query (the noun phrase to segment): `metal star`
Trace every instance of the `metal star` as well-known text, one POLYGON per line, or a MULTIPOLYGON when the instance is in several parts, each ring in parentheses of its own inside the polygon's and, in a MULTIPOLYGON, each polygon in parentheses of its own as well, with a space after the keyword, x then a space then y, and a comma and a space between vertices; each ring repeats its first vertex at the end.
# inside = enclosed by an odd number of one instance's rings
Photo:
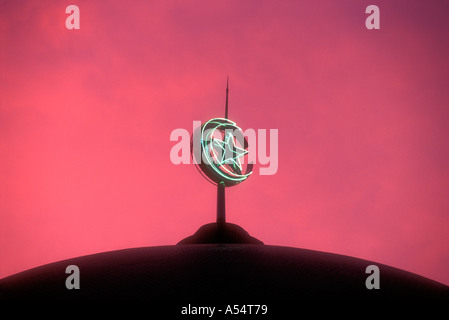
POLYGON ((217 147, 221 148, 221 152, 215 155, 218 161, 218 165, 220 166, 225 164, 232 165, 234 169, 238 169, 240 173, 242 169, 241 163, 239 158, 243 156, 249 152, 235 145, 235 142, 233 134, 227 131, 224 141, 213 137, 213 146, 217 146, 217 147), (218 158, 221 153, 221 155, 221 159, 218 158))

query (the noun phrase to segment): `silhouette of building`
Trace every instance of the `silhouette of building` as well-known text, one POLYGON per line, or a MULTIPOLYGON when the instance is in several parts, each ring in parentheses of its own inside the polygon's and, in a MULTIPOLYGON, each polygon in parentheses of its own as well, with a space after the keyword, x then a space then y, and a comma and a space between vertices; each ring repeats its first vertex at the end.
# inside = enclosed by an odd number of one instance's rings
POLYGON ((62 300, 93 299, 132 299, 178 301, 242 301, 246 302, 315 299, 449 299, 449 287, 440 283, 406 271, 378 263, 342 255, 297 248, 266 245, 251 236, 240 226, 229 223, 221 224, 211 223, 201 227, 195 234, 182 240, 176 245, 134 248, 88 255, 52 263, 25 271, 0 280, 0 299, 5 300, 23 299, 62 300), (65 272, 68 265, 76 265, 80 271, 80 289, 66 289, 65 282, 69 275, 65 272), (380 289, 368 289, 365 283, 368 276, 365 269, 371 264, 379 267, 380 289))

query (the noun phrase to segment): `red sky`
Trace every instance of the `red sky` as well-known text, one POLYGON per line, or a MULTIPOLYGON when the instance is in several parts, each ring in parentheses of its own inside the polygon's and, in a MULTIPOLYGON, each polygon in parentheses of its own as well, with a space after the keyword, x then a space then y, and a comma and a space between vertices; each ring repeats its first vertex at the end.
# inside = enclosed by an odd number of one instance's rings
POLYGON ((206 121, 224 114, 226 75, 230 77, 229 117, 244 129, 279 129, 279 171, 273 176, 254 174, 245 182, 227 190, 227 220, 238 224, 266 244, 305 248, 343 254, 391 265, 449 284, 449 128, 448 123, 449 45, 448 3, 443 1, 273 1, 131 1, 60 1, 29 1, 0 1, 0 278, 47 263, 87 254, 133 247, 171 245, 195 232, 201 225, 215 221, 216 189, 202 178, 193 165, 173 165, 170 160, 170 132, 177 128, 191 129, 193 120, 206 121), (372 3, 380 7, 380 30, 365 29, 365 8, 372 3), (80 7, 80 30, 67 30, 65 8, 73 3, 80 7))

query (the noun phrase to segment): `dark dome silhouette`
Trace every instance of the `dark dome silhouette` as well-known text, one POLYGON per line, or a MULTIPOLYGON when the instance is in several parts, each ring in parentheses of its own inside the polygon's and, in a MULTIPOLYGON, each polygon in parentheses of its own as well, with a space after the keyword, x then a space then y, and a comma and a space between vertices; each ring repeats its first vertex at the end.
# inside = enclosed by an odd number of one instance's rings
POLYGON ((135 248, 94 254, 61 261, 34 268, 0 280, 0 299, 92 299, 199 300, 216 300, 220 299, 249 301, 315 298, 323 299, 395 299, 400 298, 449 299, 449 287, 445 285, 409 272, 374 262, 347 256, 304 249, 266 245, 251 236, 239 226, 227 223, 220 225, 212 223, 202 227, 192 236, 180 241, 177 245, 135 248), (80 290, 68 290, 65 286, 65 281, 68 275, 64 271, 68 265, 77 265, 80 270, 80 290), (373 264, 380 268, 380 289, 367 290, 365 280, 369 275, 365 273, 366 267, 373 264))

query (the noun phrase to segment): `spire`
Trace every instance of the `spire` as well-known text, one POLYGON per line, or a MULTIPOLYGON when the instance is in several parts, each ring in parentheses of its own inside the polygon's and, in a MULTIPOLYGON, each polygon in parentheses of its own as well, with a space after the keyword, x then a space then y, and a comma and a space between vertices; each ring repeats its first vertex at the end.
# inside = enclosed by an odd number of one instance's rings
MULTIPOLYGON (((225 183, 221 182, 217 184, 217 224, 220 226, 220 230, 226 222, 225 198, 225 183)), ((227 78, 226 96, 225 113, 225 118, 228 119, 228 105, 229 83, 229 75, 227 78)))
POLYGON ((228 101, 229 85, 229 76, 227 76, 227 82, 226 93, 226 97, 225 114, 225 118, 228 119, 228 101))

